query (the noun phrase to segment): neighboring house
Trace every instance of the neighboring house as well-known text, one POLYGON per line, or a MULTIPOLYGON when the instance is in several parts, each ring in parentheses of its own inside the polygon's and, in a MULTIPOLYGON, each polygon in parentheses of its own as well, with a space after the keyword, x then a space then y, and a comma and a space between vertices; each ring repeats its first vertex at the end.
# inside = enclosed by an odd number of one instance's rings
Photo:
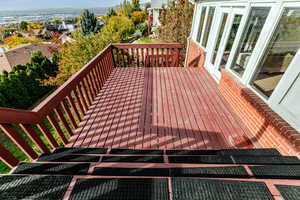
POLYGON ((214 77, 229 103, 251 131, 262 138, 268 135, 270 141, 280 140, 283 146, 281 138, 272 138, 276 131, 290 130, 286 138, 292 139, 297 133, 293 129, 300 131, 300 50, 300 1, 292 1, 251 0, 241 1, 237 0, 225 1, 205 1, 194 1, 195 9, 186 62, 186 66, 204 67, 214 77))
POLYGON ((41 51, 43 55, 49 58, 53 57, 52 56, 50 49, 51 45, 47 43, 39 43, 35 44, 31 43, 29 44, 21 45, 1 53, 0 51, 0 73, 4 72, 2 71, 7 71, 7 72, 11 71, 13 67, 19 64, 25 64, 29 62, 31 58, 32 53, 35 51, 41 51))
POLYGON ((169 2, 174 1, 172 0, 151 0, 151 8, 149 8, 150 14, 150 15, 152 18, 152 23, 154 27, 156 27, 160 25, 159 19, 160 11, 163 7, 169 4, 169 2))
POLYGON ((24 37, 31 37, 42 38, 44 33, 43 34, 43 29, 34 29, 36 30, 31 30, 24 32, 18 32, 24 37))

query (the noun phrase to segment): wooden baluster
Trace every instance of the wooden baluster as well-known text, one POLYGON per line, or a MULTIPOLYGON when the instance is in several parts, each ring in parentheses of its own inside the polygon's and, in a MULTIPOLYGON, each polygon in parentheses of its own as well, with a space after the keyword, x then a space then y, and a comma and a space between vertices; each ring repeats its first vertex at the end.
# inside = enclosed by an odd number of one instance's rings
POLYGON ((92 71, 94 78, 95 84, 97 88, 97 94, 99 93, 101 89, 100 78, 99 74, 98 73, 98 69, 99 61, 92 70, 92 71))
POLYGON ((172 47, 171 52, 171 57, 172 63, 172 67, 176 67, 176 60, 175 55, 175 51, 172 47))
POLYGON ((149 67, 150 60, 148 59, 150 59, 149 54, 149 49, 147 48, 145 48, 146 53, 145 58, 145 67, 149 67))
POLYGON ((140 56, 139 53, 139 48, 136 48, 137 58, 137 67, 139 67, 139 59, 140 61, 139 56, 140 56))
POLYGON ((81 86, 82 86, 81 88, 83 92, 85 100, 86 100, 87 106, 86 108, 88 109, 92 102, 92 101, 89 95, 89 90, 88 90, 84 80, 84 78, 81 82, 81 86))
POLYGON ((151 48, 151 58, 150 67, 154 67, 154 50, 155 49, 151 48))
POLYGON ((160 55, 159 48, 156 48, 156 65, 157 67, 161 67, 160 63, 159 60, 160 62, 159 58, 160 60, 160 55))
POLYGON ((121 49, 122 56, 123 62, 123 67, 126 67, 125 57, 124 53, 125 55, 124 50, 125 49, 121 49))
POLYGON ((52 113, 50 113, 47 117, 47 118, 53 127, 54 128, 61 139, 64 145, 65 145, 69 142, 68 141, 59 125, 52 113))
POLYGON ((66 103, 65 99, 63 99, 61 104, 63 108, 63 109, 67 115, 70 120, 71 123, 74 129, 78 128, 77 124, 73 115, 70 109, 68 104, 66 103))
POLYGON ((0 126, 4 133, 20 148, 28 157, 32 159, 36 159, 38 156, 37 154, 25 140, 16 130, 11 124, 1 124, 0 126))
POLYGON ((99 88, 99 93, 102 87, 102 80, 100 79, 102 79, 100 71, 100 67, 101 65, 100 60, 96 66, 95 70, 97 77, 97 81, 99 88))
POLYGON ((131 64, 134 68, 135 64, 135 57, 134 48, 131 49, 132 57, 131 64))
POLYGON ((130 67, 130 62, 131 58, 130 60, 130 54, 129 49, 125 49, 127 50, 127 67, 130 67))
POLYGON ((45 137, 49 140, 48 141, 52 148, 57 148, 58 146, 58 145, 57 141, 56 141, 47 127, 44 122, 41 122, 37 124, 37 125, 39 129, 42 133, 44 136, 45 137))
POLYGON ((70 136, 74 135, 73 134, 73 131, 72 130, 68 124, 67 121, 64 116, 60 108, 60 106, 57 106, 54 110, 56 114, 59 118, 63 125, 67 131, 69 135, 70 136))
POLYGON ((145 67, 144 52, 144 48, 141 49, 142 53, 141 51, 142 59, 142 63, 141 61, 142 67, 145 67))
POLYGON ((119 67, 119 49, 115 49, 116 55, 115 53, 116 63, 117 66, 115 67, 119 67))
POLYGON ((106 79, 105 74, 105 64, 103 58, 101 61, 101 66, 100 64, 99 71, 101 72, 99 72, 101 76, 101 87, 103 87, 106 79))
POLYGON ((20 126, 22 129, 26 134, 34 143, 39 149, 40 151, 44 153, 48 153, 50 152, 46 145, 44 143, 38 135, 31 125, 25 124, 20 124, 20 126))
POLYGON ((5 164, 11 168, 13 168, 19 164, 19 162, 5 147, 0 144, 0 160, 5 163, 5 164))
POLYGON ((86 110, 84 106, 84 101, 82 101, 80 95, 81 97, 81 92, 79 88, 79 85, 76 90, 76 88, 72 91, 74 91, 74 95, 77 103, 79 106, 80 112, 81 110, 82 115, 85 115, 86 110), (79 92, 79 94, 77 93, 79 92), (78 92, 77 91, 78 89, 78 92))
POLYGON ((72 97, 70 96, 72 95, 68 95, 67 97, 68 101, 72 108, 75 113, 78 120, 79 121, 81 121, 82 120, 79 112, 75 104, 75 102, 74 102, 72 97))
POLYGON ((87 83, 89 87, 87 88, 90 88, 90 93, 92 98, 92 102, 94 100, 97 94, 97 90, 95 86, 94 87, 94 83, 93 81, 90 73, 88 73, 86 77, 86 83, 87 83))
POLYGON ((176 61, 175 66, 178 67, 179 67, 179 66, 180 52, 178 48, 175 50, 175 57, 176 61))
POLYGON ((97 96, 97 95, 99 92, 100 91, 98 83, 98 79, 97 75, 95 71, 96 66, 96 64, 92 70, 91 70, 90 74, 93 85, 94 84, 96 96, 97 96))
POLYGON ((168 47, 167 52, 167 54, 166 59, 167 59, 166 62, 167 67, 170 67, 170 50, 168 47))

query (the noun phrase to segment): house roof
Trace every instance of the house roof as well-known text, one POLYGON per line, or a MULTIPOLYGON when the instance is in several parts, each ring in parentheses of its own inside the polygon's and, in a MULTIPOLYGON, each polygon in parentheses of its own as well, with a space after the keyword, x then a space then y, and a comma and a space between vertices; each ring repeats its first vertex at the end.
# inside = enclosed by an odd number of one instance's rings
POLYGON ((47 57, 47 58, 51 58, 52 56, 49 47, 52 44, 44 43, 28 43, 30 44, 21 45, 13 48, 5 52, 1 53, 0 54, 0 73, 4 71, 11 71, 11 69, 15 66, 19 64, 25 64, 29 62, 31 58, 32 52, 37 51, 41 51, 43 55, 47 57))

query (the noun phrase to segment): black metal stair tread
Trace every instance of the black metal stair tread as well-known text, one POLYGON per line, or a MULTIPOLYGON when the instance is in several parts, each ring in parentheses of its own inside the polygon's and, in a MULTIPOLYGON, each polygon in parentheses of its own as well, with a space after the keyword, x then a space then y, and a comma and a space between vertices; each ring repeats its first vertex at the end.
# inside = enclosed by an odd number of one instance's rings
POLYGON ((167 168, 126 168, 108 167, 96 167, 95 169, 94 167, 93 175, 110 176, 158 176, 160 177, 169 176, 169 169, 167 168))
POLYGON ((300 186, 283 185, 275 185, 276 189, 277 188, 284 200, 299 200, 300 196, 300 186))
POLYGON ((68 153, 85 154, 105 154, 107 153, 107 149, 103 148, 58 148, 53 152, 54 154, 59 153, 68 153))
POLYGON ((33 163, 21 163, 13 172, 13 174, 37 174, 66 175, 84 175, 88 174, 89 164, 51 164, 33 163))
POLYGON ((44 154, 39 157, 37 161, 44 162, 97 162, 100 160, 100 156, 79 155, 74 155, 66 153, 57 153, 55 154, 44 154))
POLYGON ((133 162, 135 163, 139 162, 144 163, 163 163, 164 161, 163 156, 103 156, 102 158, 102 162, 133 162))
POLYGON ((249 167, 253 174, 256 178, 262 178, 281 179, 300 179, 300 166, 292 165, 269 165, 265 166, 251 166, 249 167))
POLYGON ((218 150, 167 150, 166 153, 168 155, 216 155, 218 152, 218 150))
POLYGON ((4 200, 35 199, 46 199, 57 200, 62 199, 72 179, 72 176, 37 176, 33 175, 29 176, 19 175, 15 175, 11 176, 4 176, 0 177, 0 200, 4 200))
POLYGON ((107 200, 167 200, 169 199, 167 179, 160 178, 152 179, 153 178, 144 179, 138 178, 140 179, 79 179, 76 183, 72 192, 70 196, 70 200, 92 200, 96 199, 107 200))
POLYGON ((163 150, 156 150, 146 149, 142 150, 134 149, 112 149, 110 152, 110 154, 139 154, 143 155, 141 154, 156 155, 163 155, 163 150))
POLYGON ((233 156, 234 159, 237 164, 260 164, 269 165, 267 164, 276 165, 293 165, 295 164, 300 165, 300 160, 295 156, 254 156, 233 156))
POLYGON ((184 163, 201 164, 233 164, 233 160, 229 157, 231 156, 169 156, 168 158, 170 163, 184 163))
POLYGON ((224 149, 219 151, 219 154, 222 155, 242 156, 281 156, 280 152, 278 150, 271 148, 264 148, 260 149, 224 149))
POLYGON ((173 200, 196 200, 200 199, 207 200, 263 200, 274 199, 271 193, 268 189, 265 183, 259 182, 236 181, 214 180, 195 179, 181 178, 172 178, 171 182, 172 186, 173 194, 173 200))
POLYGON ((242 178, 248 178, 249 176, 247 172, 243 167, 239 166, 235 166, 231 167, 206 167, 186 168, 171 168, 170 171, 170 176, 173 177, 215 177, 242 178))

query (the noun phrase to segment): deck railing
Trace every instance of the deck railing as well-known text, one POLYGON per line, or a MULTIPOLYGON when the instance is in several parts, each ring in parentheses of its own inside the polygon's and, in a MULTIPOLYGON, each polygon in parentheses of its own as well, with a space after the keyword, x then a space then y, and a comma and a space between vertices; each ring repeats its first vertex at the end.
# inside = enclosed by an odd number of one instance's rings
MULTIPOLYGON (((74 130, 76 129, 99 92, 112 71, 114 67, 127 67, 131 66, 140 67, 178 67, 183 66, 183 63, 181 51, 183 47, 181 44, 112 44, 106 48, 54 92, 31 111, 20 110, 5 108, 0 108, 0 128, 9 139, 30 159, 36 159, 39 153, 46 153, 58 147, 60 143, 64 145, 68 143, 68 138, 74 134, 74 130)), ((18 165, 19 161, 5 146, 0 144, 0 159, 7 165, 12 168, 18 165)))

